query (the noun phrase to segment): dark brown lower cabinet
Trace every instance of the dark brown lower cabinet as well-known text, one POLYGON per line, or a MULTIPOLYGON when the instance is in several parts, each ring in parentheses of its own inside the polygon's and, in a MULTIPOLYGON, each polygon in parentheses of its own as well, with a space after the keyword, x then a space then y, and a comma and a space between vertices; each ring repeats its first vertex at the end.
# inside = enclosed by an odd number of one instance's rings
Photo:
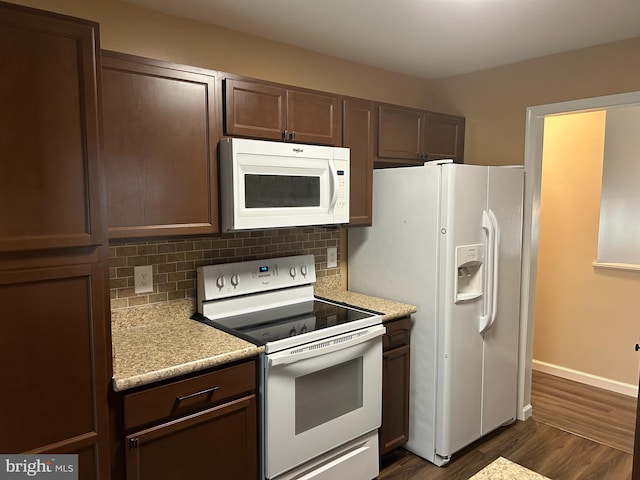
POLYGON ((127 480, 219 479, 256 480, 258 476, 258 437, 255 362, 249 361, 192 377, 124 395, 125 438, 124 449, 127 480))
POLYGON ((164 479, 203 479, 207 478, 234 479, 257 479, 257 463, 256 396, 252 395, 198 413, 131 434, 126 437, 127 480, 164 479))
POLYGON ((383 381, 382 404, 382 423, 379 433, 379 446, 381 456, 407 443, 409 431, 409 386, 410 364, 410 338, 411 320, 409 316, 385 323, 387 331, 383 339, 383 381))

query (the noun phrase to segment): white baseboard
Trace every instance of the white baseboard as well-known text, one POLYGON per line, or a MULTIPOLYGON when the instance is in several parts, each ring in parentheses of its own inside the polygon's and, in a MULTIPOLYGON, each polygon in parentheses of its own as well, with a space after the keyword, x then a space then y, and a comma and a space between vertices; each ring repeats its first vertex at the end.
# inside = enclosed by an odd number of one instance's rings
POLYGON ((532 405, 530 404, 525 405, 522 410, 518 419, 524 421, 531 417, 532 413, 532 405))
POLYGON ((592 386, 634 397, 638 397, 638 385, 628 384, 586 373, 555 365, 540 361, 532 360, 532 369, 538 371, 592 386))

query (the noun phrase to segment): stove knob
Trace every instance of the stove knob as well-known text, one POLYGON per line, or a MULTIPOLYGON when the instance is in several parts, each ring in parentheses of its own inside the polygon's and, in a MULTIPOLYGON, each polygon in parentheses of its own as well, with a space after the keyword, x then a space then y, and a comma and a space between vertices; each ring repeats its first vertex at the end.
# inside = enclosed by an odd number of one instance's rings
POLYGON ((239 282, 239 278, 237 274, 233 274, 230 279, 230 281, 234 288, 235 288, 238 286, 239 282))
POLYGON ((290 276, 294 279, 295 279, 296 274, 296 270, 295 267, 290 267, 289 272, 290 276))
POLYGON ((216 286, 221 290, 225 285, 225 279, 223 275, 221 275, 216 278, 216 286))
POLYGON ((295 336, 297 332, 296 331, 295 327, 293 327, 290 331, 289 335, 290 337, 295 336))
POLYGON ((305 278, 308 272, 307 269, 307 265, 305 264, 306 265, 302 265, 300 269, 301 273, 305 278))

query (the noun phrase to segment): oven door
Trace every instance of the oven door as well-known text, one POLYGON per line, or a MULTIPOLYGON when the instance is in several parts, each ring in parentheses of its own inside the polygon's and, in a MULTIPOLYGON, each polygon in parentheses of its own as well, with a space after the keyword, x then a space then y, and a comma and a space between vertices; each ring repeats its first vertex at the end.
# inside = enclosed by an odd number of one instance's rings
POLYGON ((272 479, 285 472, 369 432, 376 430, 381 425, 382 339, 385 329, 381 324, 340 335, 268 355, 265 364, 265 478, 272 479))

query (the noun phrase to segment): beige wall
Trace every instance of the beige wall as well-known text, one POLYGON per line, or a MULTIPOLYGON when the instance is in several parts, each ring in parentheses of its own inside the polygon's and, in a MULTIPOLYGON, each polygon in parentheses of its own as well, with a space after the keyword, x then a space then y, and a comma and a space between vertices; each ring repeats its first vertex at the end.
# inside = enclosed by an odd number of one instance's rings
POLYGON ((638 361, 633 346, 639 332, 637 317, 637 296, 640 291, 640 275, 636 272, 619 272, 593 269, 592 262, 596 259, 605 127, 605 111, 549 117, 545 119, 540 216, 540 226, 534 344, 534 360, 629 384, 638 383, 638 361))
POLYGON ((431 107, 435 110, 463 115, 466 119, 465 159, 466 163, 503 165, 524 163, 525 116, 527 107, 565 101, 640 90, 640 37, 540 58, 483 71, 444 79, 432 82, 430 89, 431 107))
POLYGON ((428 104, 428 83, 424 80, 394 73, 320 54, 226 29, 162 14, 131 4, 117 0, 12 0, 16 3, 100 22, 101 48, 232 73, 342 94, 425 108, 428 104))

